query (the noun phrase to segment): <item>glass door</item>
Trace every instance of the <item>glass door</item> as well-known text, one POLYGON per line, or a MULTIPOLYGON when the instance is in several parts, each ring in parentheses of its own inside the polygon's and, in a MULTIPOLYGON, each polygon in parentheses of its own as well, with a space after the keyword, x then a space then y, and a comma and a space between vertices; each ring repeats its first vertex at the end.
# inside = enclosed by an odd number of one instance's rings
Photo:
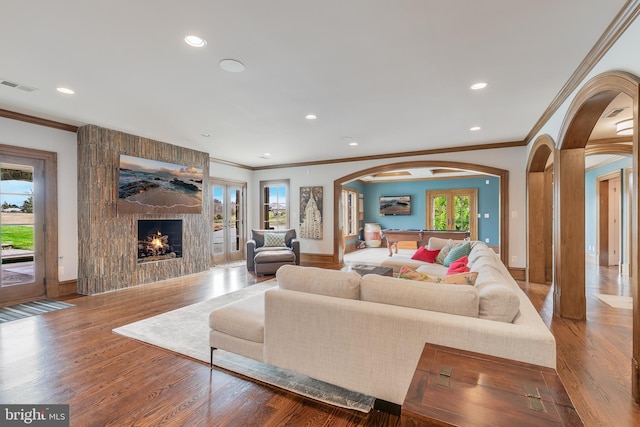
POLYGON ((244 228, 245 206, 244 196, 246 188, 246 184, 242 183, 234 183, 219 181, 212 181, 211 186, 213 194, 212 201, 213 229, 213 263, 222 263, 232 261, 236 261, 244 259, 245 232, 244 228))
POLYGON ((36 299, 45 295, 44 264, 44 163, 42 159, 0 154, 0 168, 1 172, 0 187, 0 242, 2 246, 2 266, 0 274, 0 304, 5 304, 10 302, 36 299))
POLYGON ((470 231, 470 236, 473 241, 477 238, 477 189, 456 189, 452 190, 426 190, 427 212, 426 216, 427 220, 426 228, 432 230, 437 230, 442 231, 447 230, 470 231))

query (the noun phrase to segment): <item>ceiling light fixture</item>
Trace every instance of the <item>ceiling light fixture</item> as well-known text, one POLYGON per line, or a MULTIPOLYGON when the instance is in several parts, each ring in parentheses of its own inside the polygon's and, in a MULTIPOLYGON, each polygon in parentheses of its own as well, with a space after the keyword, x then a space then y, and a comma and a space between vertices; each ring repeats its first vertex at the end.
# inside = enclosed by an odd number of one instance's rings
POLYGON ((317 119, 317 116, 314 114, 308 114, 304 117, 308 120, 313 120, 317 119))
POLYGON ((73 90, 65 87, 59 87, 55 89, 57 90, 57 91, 64 94, 70 94, 70 95, 75 93, 73 90))
POLYGON ((616 134, 622 136, 626 136, 633 135, 633 119, 627 119, 616 123, 616 134))
POLYGON ((348 144, 351 146, 357 146, 358 144, 358 142, 354 141, 353 141, 348 144))
POLYGON ((474 126, 469 129, 471 131, 477 131, 481 130, 481 127, 479 126, 474 126))
POLYGON ((243 71, 246 69, 245 68, 244 64, 239 61, 232 59, 224 59, 219 62, 219 64, 220 68, 228 72, 238 73, 243 71))
POLYGON ((193 47, 201 48, 206 46, 207 42, 203 39, 197 36, 193 35, 189 35, 184 38, 185 42, 189 45, 193 47))
POLYGON ((478 82, 473 84, 469 87, 473 90, 478 90, 483 89, 489 84, 485 82, 478 82))

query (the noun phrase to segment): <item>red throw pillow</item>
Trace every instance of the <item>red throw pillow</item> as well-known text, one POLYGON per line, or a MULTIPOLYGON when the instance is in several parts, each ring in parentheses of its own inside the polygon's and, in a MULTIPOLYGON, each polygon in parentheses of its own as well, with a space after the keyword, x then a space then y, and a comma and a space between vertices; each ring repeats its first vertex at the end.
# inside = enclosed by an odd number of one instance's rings
POLYGON ((468 266, 467 267, 468 261, 468 256, 464 256, 455 261, 451 263, 448 269, 447 274, 452 274, 469 272, 470 270, 468 266))
POLYGON ((441 250, 427 250, 424 246, 420 246, 416 252, 410 259, 416 260, 425 261, 423 262, 433 263, 441 250))

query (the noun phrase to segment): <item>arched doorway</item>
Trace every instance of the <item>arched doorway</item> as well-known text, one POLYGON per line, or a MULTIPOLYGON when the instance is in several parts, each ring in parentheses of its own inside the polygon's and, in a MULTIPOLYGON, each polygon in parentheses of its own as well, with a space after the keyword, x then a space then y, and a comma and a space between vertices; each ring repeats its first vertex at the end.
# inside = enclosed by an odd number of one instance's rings
POLYGON ((638 363, 640 359, 640 316, 638 296, 638 238, 640 201, 638 197, 638 114, 640 78, 625 72, 614 71, 601 74, 588 81, 576 95, 567 113, 559 134, 559 144, 554 156, 554 309, 554 313, 560 316, 575 319, 586 319, 585 274, 585 157, 589 138, 597 122, 613 99, 621 93, 631 96, 633 108, 633 135, 632 139, 633 165, 632 179, 634 183, 633 187, 631 208, 632 212, 631 227, 633 231, 631 239, 631 267, 633 303, 633 320, 632 393, 636 402, 640 401, 640 369, 638 363))
MULTIPOLYGON (((500 178, 500 234, 499 238, 500 250, 500 255, 505 266, 508 266, 508 243, 509 239, 508 232, 508 171, 506 170, 487 166, 467 163, 444 161, 412 161, 381 165, 361 170, 339 178, 334 181, 334 219, 342 218, 339 211, 343 184, 350 182, 362 176, 401 169, 416 168, 450 168, 476 172, 484 174, 494 175, 500 178)), ((343 245, 342 232, 340 221, 336 220, 334 224, 333 236, 334 234, 333 262, 338 263, 343 262, 344 249, 343 245)))
POLYGON ((527 167, 527 207, 528 229, 528 241, 527 252, 528 256, 527 281, 541 283, 551 283, 552 279, 553 254, 552 231, 552 199, 553 195, 552 180, 553 176, 552 169, 553 153, 556 146, 549 135, 542 135, 536 139, 530 154, 527 167))

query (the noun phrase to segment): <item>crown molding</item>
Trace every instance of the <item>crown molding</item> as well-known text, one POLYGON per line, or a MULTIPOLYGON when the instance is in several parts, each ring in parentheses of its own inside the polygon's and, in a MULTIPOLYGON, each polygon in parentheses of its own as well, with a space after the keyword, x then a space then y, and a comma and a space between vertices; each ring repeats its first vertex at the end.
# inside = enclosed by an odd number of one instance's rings
POLYGON ((285 168, 314 166, 341 163, 386 159, 404 157, 409 157, 449 153, 505 148, 520 147, 526 146, 526 141, 509 141, 511 142, 493 143, 461 146, 436 149, 414 151, 391 153, 375 155, 334 159, 330 159, 314 161, 284 164, 267 166, 253 167, 252 170, 263 170, 285 168))
POLYGON ((11 119, 56 129, 77 133, 78 127, 73 125, 37 117, 4 109, 0 109, 0 117, 3 117, 11 119))

